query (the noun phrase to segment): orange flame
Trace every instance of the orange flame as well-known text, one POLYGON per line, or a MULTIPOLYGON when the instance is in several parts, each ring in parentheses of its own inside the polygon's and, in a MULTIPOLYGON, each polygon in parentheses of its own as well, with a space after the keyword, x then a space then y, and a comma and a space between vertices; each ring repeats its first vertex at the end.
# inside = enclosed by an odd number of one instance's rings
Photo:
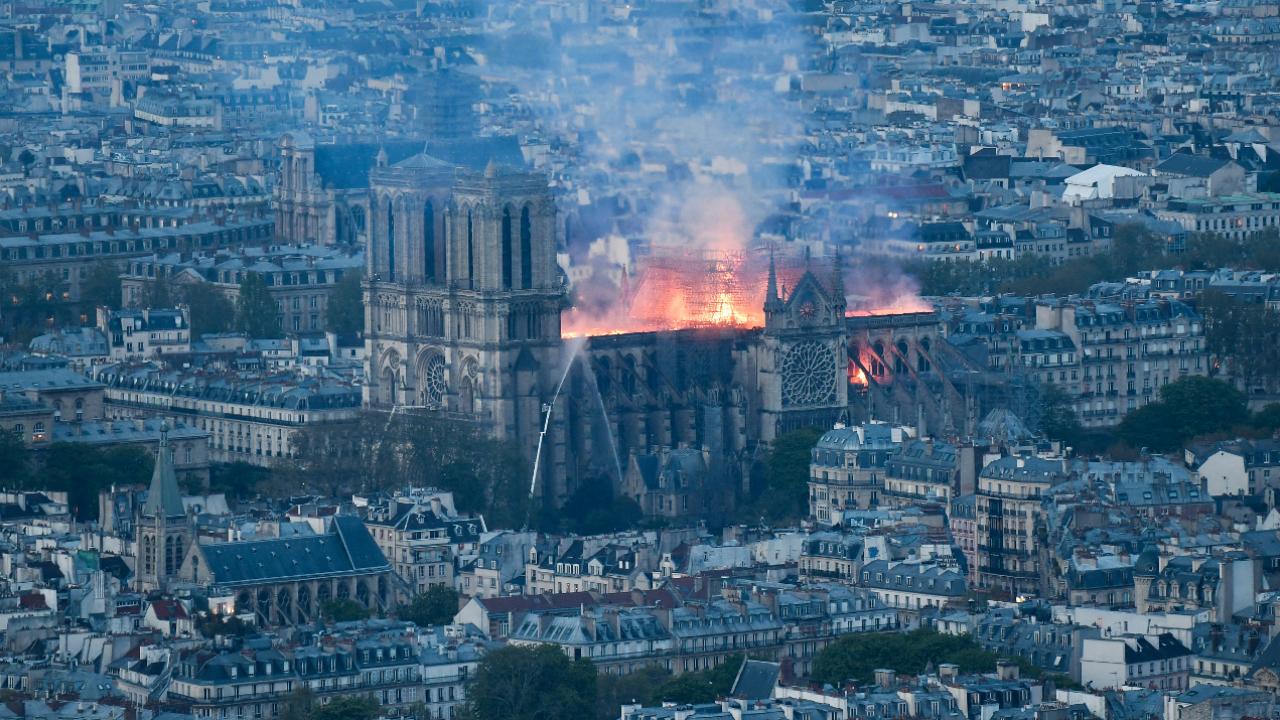
MULTIPOLYGON (((606 313, 596 316, 573 307, 564 315, 564 337, 607 335, 707 327, 751 329, 763 327, 769 256, 762 251, 668 250, 647 257, 631 292, 619 297, 606 313)), ((845 313, 849 317, 931 311, 932 307, 916 295, 910 292, 858 299, 850 303, 856 306, 845 313)), ((776 264, 780 292, 785 294, 809 268, 808 261, 778 257, 776 264)), ((822 271, 814 269, 816 275, 823 276, 822 271)))

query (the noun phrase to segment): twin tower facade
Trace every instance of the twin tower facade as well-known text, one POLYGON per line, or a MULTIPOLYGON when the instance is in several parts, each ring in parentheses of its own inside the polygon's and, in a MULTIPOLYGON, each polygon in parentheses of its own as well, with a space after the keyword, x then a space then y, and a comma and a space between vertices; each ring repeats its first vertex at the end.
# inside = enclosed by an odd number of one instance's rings
POLYGON ((531 458, 547 390, 562 367, 560 316, 566 304, 566 284, 556 261, 555 207, 544 176, 489 163, 482 172, 422 153, 391 165, 381 156, 370 176, 371 198, 365 294, 368 375, 365 390, 365 405, 382 408, 427 408, 484 423, 492 434, 517 441, 531 458))

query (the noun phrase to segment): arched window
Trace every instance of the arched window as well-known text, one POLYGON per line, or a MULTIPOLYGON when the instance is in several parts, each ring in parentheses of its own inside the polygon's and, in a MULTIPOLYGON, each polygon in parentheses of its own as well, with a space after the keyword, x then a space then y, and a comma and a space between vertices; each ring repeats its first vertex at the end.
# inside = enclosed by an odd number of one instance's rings
POLYGON ((504 208, 502 213, 501 228, 502 279, 502 287, 509 290, 512 286, 514 272, 513 274, 512 220, 510 208, 504 208))
POLYGON ((532 274, 532 239, 531 216, 529 206, 526 205, 521 211, 520 226, 520 251, 521 273, 521 287, 527 289, 533 287, 532 274))
POLYGON ((473 217, 470 209, 468 209, 466 219, 467 260, 467 277, 471 287, 474 287, 475 273, 475 258, 473 217))
POLYGON ((395 280, 396 255, 395 250, 395 228, 394 201, 388 198, 387 215, 387 278, 390 282, 395 280))
POLYGON ((433 281, 436 277, 436 250, 435 215, 432 201, 428 199, 423 210, 424 242, 423 246, 424 260, 424 279, 433 281))

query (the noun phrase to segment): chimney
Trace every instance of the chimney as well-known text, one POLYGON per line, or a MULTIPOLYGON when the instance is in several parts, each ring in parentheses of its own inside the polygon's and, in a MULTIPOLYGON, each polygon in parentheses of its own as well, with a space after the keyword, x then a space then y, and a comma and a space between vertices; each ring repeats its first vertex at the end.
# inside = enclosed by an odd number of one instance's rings
POLYGON ((944 683, 952 681, 958 676, 959 670, 959 665, 952 663, 943 663, 938 665, 938 675, 940 680, 944 683))
POLYGON ((885 690, 893 690, 896 684, 896 671, 892 669, 882 668, 874 670, 874 677, 876 685, 885 690))
POLYGON ((1011 681, 1019 679, 1019 668, 1017 664, 1009 660, 1002 659, 997 661, 996 666, 997 677, 1003 681, 1011 681))

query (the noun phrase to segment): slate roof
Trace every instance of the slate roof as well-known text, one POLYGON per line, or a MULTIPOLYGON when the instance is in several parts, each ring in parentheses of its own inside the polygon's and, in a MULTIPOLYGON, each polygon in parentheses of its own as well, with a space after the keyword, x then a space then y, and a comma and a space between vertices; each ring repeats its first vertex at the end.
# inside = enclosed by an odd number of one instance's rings
POLYGON ((389 163, 396 163, 422 150, 422 141, 400 141, 380 144, 370 143, 342 144, 320 144, 315 146, 314 166, 316 174, 326 186, 337 189, 355 189, 367 187, 369 172, 374 166, 379 150, 386 150, 389 163))
POLYGON ((335 577, 382 572, 390 569, 389 563, 362 522, 356 516, 334 516, 329 532, 311 537, 295 537, 201 545, 200 550, 216 585, 230 587, 314 578, 335 577))
POLYGON ((1156 170, 1163 174, 1180 175, 1184 176, 1206 178, 1229 164, 1229 160, 1194 155, 1187 153, 1176 153, 1157 166, 1156 170))
POLYGON ((1139 637, 1126 641, 1125 654, 1125 664, 1131 664, 1182 657, 1193 654, 1189 649, 1169 633, 1161 633, 1155 645, 1145 637, 1139 637))
POLYGON ((730 693, 731 697, 752 701, 770 698, 778 681, 780 673, 780 663, 746 659, 743 663, 738 672, 730 693))
POLYGON ((185 512, 173 465, 172 453, 168 445, 167 428, 161 428, 160 441, 148 495, 142 509, 142 517, 184 517, 185 512))

